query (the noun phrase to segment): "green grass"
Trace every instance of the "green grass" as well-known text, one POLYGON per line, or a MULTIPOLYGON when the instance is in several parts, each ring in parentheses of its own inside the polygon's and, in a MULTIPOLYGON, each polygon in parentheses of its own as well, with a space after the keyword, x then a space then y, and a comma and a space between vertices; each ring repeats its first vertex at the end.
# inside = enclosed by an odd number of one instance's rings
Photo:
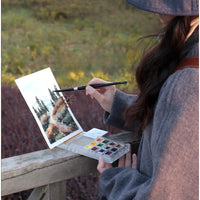
POLYGON ((129 8, 123 1, 109 0, 95 1, 81 0, 82 4, 78 4, 78 0, 74 1, 73 5, 66 1, 62 5, 58 5, 52 0, 44 1, 45 6, 40 3, 32 5, 30 0, 30 5, 19 3, 20 1, 15 0, 15 4, 11 4, 4 0, 2 4, 2 82, 6 82, 10 84, 14 84, 14 79, 50 66, 54 74, 60 87, 73 86, 87 83, 91 78, 95 76, 106 79, 111 81, 128 80, 129 83, 126 89, 131 89, 136 86, 131 75, 133 70, 132 65, 133 61, 137 63, 141 56, 141 52, 145 47, 145 42, 137 44, 137 39, 140 37, 150 33, 154 33, 157 28, 158 31, 159 25, 158 20, 151 14, 135 9, 129 8), (62 17, 57 16, 62 12, 62 17))

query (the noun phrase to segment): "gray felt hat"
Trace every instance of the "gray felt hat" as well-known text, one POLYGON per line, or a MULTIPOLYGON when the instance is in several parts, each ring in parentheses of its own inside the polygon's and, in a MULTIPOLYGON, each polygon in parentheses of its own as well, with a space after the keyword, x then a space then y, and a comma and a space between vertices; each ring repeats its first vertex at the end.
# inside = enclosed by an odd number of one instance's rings
POLYGON ((127 2, 134 6, 143 10, 144 10, 156 13, 170 15, 180 16, 191 15, 198 15, 199 11, 199 0, 127 0, 127 2))

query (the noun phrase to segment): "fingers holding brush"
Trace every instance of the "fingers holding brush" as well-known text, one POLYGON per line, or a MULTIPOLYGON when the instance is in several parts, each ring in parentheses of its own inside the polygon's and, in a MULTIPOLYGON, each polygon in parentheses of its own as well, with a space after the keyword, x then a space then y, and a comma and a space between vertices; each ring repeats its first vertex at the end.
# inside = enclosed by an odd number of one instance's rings
POLYGON ((88 84, 86 88, 86 95, 90 95, 91 98, 95 98, 97 101, 105 111, 110 112, 111 110, 112 105, 114 98, 114 97, 116 90, 116 86, 114 85, 109 86, 101 88, 96 89, 90 86, 90 85, 95 84, 97 84, 110 83, 106 81, 98 78, 93 78, 88 84))

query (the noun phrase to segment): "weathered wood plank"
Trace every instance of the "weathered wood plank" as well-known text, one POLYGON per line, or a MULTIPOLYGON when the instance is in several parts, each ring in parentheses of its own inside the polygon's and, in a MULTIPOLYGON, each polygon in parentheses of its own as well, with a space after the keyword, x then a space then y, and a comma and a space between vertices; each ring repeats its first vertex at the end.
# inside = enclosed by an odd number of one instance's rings
MULTIPOLYGON (((26 190, 34 188, 37 188, 36 192, 41 195, 41 192, 44 193, 44 190, 49 189, 44 186, 49 185, 69 179, 75 177, 90 173, 96 171, 97 161, 59 148, 55 148, 51 150, 50 149, 39 151, 34 152, 13 157, 2 159, 1 188, 1 192, 2 196, 26 190)), ((134 140, 133 134, 131 133, 121 133, 107 137, 109 137, 120 142, 129 142, 134 140)), ((47 195, 43 196, 45 200, 47 199, 47 195)))
POLYGON ((48 185, 48 188, 49 200, 65 200, 66 198, 66 181, 61 182, 55 183, 48 185))
POLYGON ((48 195, 47 193, 48 189, 48 185, 46 186, 42 186, 34 189, 31 194, 28 198, 28 200, 48 200, 48 195))
POLYGON ((66 181, 61 181, 63 182, 59 182, 47 185, 48 186, 44 186, 37 188, 35 188, 29 197, 28 200, 60 200, 65 200, 66 198, 66 181))
POLYGON ((2 196, 42 186, 66 180, 75 177, 90 173, 91 172, 95 172, 96 170, 97 161, 62 149, 58 148, 51 149, 46 150, 38 151, 13 157, 2 159, 2 172, 1 176, 2 180, 1 183, 2 189, 1 187, 2 196))

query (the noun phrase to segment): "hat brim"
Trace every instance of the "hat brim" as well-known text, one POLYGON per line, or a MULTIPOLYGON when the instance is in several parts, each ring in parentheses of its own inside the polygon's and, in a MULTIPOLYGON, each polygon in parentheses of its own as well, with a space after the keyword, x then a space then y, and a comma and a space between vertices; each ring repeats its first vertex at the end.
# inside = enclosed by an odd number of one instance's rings
POLYGON ((199 15, 199 5, 198 0, 166 0, 143 0, 126 0, 128 3, 140 9, 150 12, 161 14, 171 15, 178 16, 186 16, 199 15))

